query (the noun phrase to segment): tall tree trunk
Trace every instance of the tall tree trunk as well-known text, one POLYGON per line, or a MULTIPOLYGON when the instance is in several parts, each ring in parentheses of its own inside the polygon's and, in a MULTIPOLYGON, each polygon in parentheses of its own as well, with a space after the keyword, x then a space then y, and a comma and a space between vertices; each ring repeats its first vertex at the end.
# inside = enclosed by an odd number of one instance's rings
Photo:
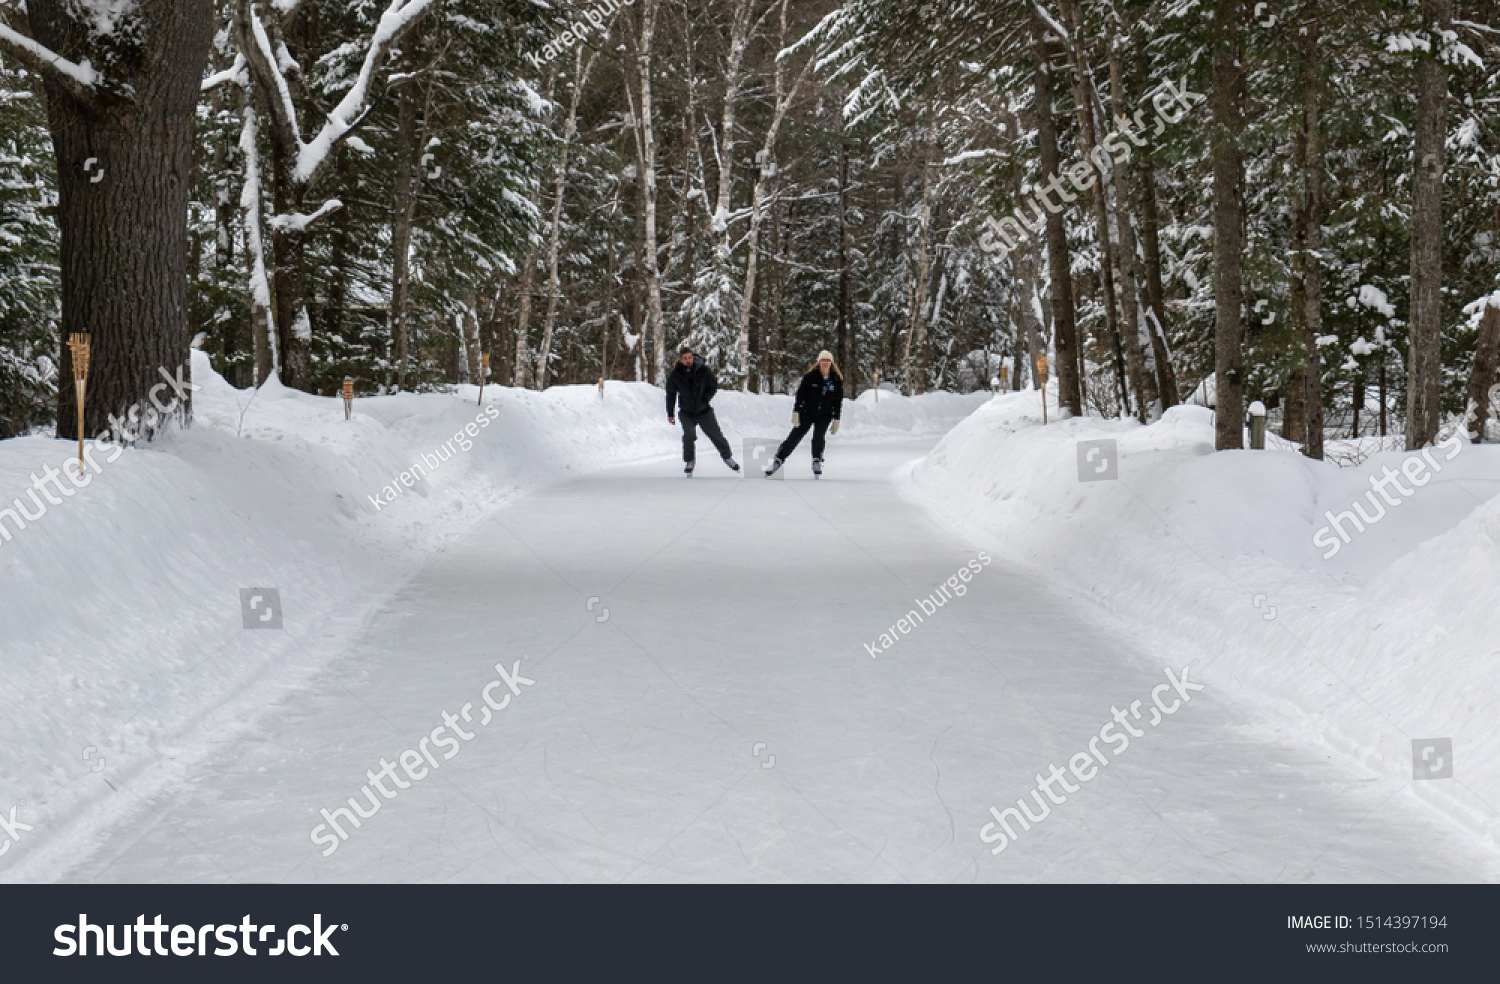
POLYGON ((1481 317, 1472 374, 1470 378, 1467 397, 1468 431, 1472 443, 1482 443, 1485 435, 1485 425, 1492 413, 1489 391, 1500 379, 1497 375, 1497 357, 1500 353, 1500 291, 1490 297, 1481 317))
POLYGON ((721 131, 717 147, 718 167, 717 195, 713 223, 714 232, 719 236, 720 251, 726 266, 730 248, 728 220, 732 194, 733 160, 737 107, 743 61, 753 28, 753 0, 736 0, 731 30, 730 44, 725 71, 725 92, 721 131))
POLYGON ((616 224, 620 208, 620 183, 614 182, 607 229, 607 265, 605 311, 602 319, 601 338, 601 376, 607 379, 613 376, 609 347, 611 335, 609 330, 611 317, 619 318, 618 303, 618 270, 616 224))
MULTIPOLYGON (((1141 275, 1132 218, 1129 211, 1129 169, 1121 165, 1114 169, 1114 212, 1120 240, 1119 260, 1122 283, 1122 303, 1123 323, 1121 331, 1124 338, 1129 382, 1136 397, 1138 418, 1143 423, 1147 421, 1149 403, 1154 397, 1156 388, 1146 372, 1141 341, 1141 324, 1139 311, 1141 275)), ((1116 36, 1110 47, 1111 100, 1113 115, 1118 119, 1125 119, 1124 81, 1121 57, 1121 40, 1116 36)))
MULTIPOLYGON (((1065 223, 1060 213, 1047 210, 1046 235, 1051 287, 1052 315, 1060 404, 1075 416, 1083 416, 1083 398, 1078 364, 1079 354, 1070 260, 1065 223)), ((1041 172, 1045 181, 1057 182, 1060 156, 1053 99, 1052 44, 1048 41, 1046 24, 1034 9, 1031 16, 1035 48, 1034 56, 1037 117, 1041 172)))
MULTIPOLYGON (((305 229, 283 224, 273 225, 271 239, 273 266, 274 303, 284 384, 294 388, 311 390, 311 326, 307 308, 307 290, 303 260, 307 237, 305 229)), ((273 200, 277 215, 282 216, 303 212, 303 187, 290 177, 294 158, 272 145, 273 200)))
POLYGON ((1359 374, 1352 381, 1352 418, 1350 436, 1351 440, 1360 437, 1360 414, 1366 400, 1367 384, 1365 372, 1365 367, 1361 365, 1359 374))
MULTIPOLYGON (((341 208, 332 218, 329 294, 327 301, 320 313, 325 335, 330 338, 342 336, 347 303, 350 260, 349 253, 349 211, 341 208)), ((335 174, 342 185, 348 169, 344 158, 342 154, 334 166, 335 174)))
MULTIPOLYGON (((90 370, 84 419, 86 433, 97 434, 136 403, 147 409, 151 388, 162 382, 159 372, 188 372, 187 216, 191 183, 194 115, 212 37, 213 4, 142 0, 122 14, 121 28, 109 36, 96 32, 83 6, 57 0, 31 0, 26 13, 35 41, 60 59, 99 66, 103 77, 93 85, 84 85, 53 62, 6 42, 0 50, 40 75, 58 174, 62 339, 74 333, 91 334, 90 370)), ((71 438, 78 430, 70 348, 62 344, 57 408, 58 434, 71 438)), ((187 397, 178 413, 184 421, 191 415, 187 397)), ((147 440, 160 425, 139 428, 147 440)))
POLYGON ((259 387, 273 375, 279 376, 279 356, 263 235, 263 173, 259 156, 257 137, 259 126, 254 102, 247 96, 241 109, 242 123, 240 147, 244 163, 244 185, 241 198, 249 275, 249 295, 256 366, 255 386, 259 387))
MULTIPOLYGON (((787 272, 791 267, 792 239, 792 217, 795 205, 782 205, 778 203, 778 235, 781 259, 777 280, 775 303, 775 319, 776 337, 771 362, 772 383, 771 392, 777 392, 783 377, 783 365, 781 361, 786 350, 785 323, 782 316, 783 304, 787 272)), ((855 385, 855 375, 851 369, 844 368, 845 376, 851 387, 855 385)), ((856 390, 850 389, 850 396, 857 395, 856 390)))
MULTIPOLYGON (((277 118, 281 110, 280 98, 265 79, 257 78, 256 93, 260 96, 266 117, 272 124, 268 129, 274 215, 271 222, 271 248, 274 321, 282 382, 292 388, 311 390, 311 325, 307 307, 307 290, 304 260, 307 232, 304 223, 287 223, 285 219, 302 213, 307 190, 306 182, 297 178, 298 134, 288 125, 277 125, 277 118)), ((276 50, 284 49, 281 17, 273 10, 273 15, 261 18, 271 43, 276 50)), ((262 16, 245 9, 242 17, 262 16)), ((253 3, 242 3, 242 7, 253 8, 253 3)))
POLYGON ((410 248, 416 198, 414 183, 418 140, 415 98, 409 90, 398 92, 398 122, 394 154, 396 158, 393 211, 391 221, 392 257, 392 274, 390 316, 396 347, 396 388, 405 391, 410 354, 409 321, 410 248))
MULTIPOLYGON (((719 334, 732 328, 723 315, 731 282, 732 239, 729 222, 732 200, 738 100, 742 81, 743 60, 750 40, 760 21, 754 17, 754 0, 735 0, 729 47, 724 74, 725 90, 721 131, 714 150, 718 167, 717 193, 711 223, 715 244, 712 260, 714 291, 717 295, 715 322, 708 330, 711 345, 728 345, 730 339, 719 334)), ((772 3, 766 9, 766 15, 775 7, 772 3)))
POLYGON ((1282 434, 1285 439, 1306 445, 1308 431, 1307 406, 1307 363, 1305 342, 1307 309, 1306 298, 1307 275, 1306 268, 1309 217, 1306 198, 1306 182, 1308 147, 1305 108, 1300 123, 1293 132, 1292 149, 1292 167, 1294 179, 1301 182, 1294 191, 1291 217, 1289 307, 1290 356, 1294 363, 1287 382, 1282 434))
POLYGON ((1321 80, 1319 14, 1317 0, 1310 0, 1308 24, 1303 37, 1305 66, 1304 93, 1305 168, 1304 177, 1304 207, 1307 213, 1305 254, 1304 317, 1305 344, 1304 377, 1307 430, 1304 455, 1321 460, 1324 456, 1324 425, 1321 378, 1322 372, 1321 355, 1317 340, 1322 333, 1322 279, 1321 275, 1322 187, 1324 151, 1320 114, 1321 80))
POLYGON ((464 309, 462 313, 463 348, 466 361, 467 381, 475 385, 480 385, 484 378, 479 317, 479 298, 472 290, 463 297, 464 309))
POLYGON ((563 203, 566 189, 569 152, 577 127, 577 113, 580 102, 598 53, 591 53, 586 63, 584 59, 584 45, 580 44, 575 50, 574 83, 570 97, 568 113, 558 151, 559 157, 554 183, 554 199, 551 220, 548 259, 548 305, 544 323, 543 338, 536 365, 536 389, 541 390, 546 388, 548 364, 560 293, 559 266, 559 249, 563 203))
MULTIPOLYGON (((1180 400, 1175 374, 1165 336, 1166 316, 1159 235, 1159 221, 1153 155, 1152 133, 1143 130, 1138 134, 1148 142, 1139 157, 1137 168, 1137 192, 1141 221, 1141 245, 1147 312, 1144 318, 1155 364, 1157 386, 1163 410, 1179 404, 1180 400)), ((1149 76, 1148 57, 1144 39, 1133 33, 1133 85, 1136 92, 1143 92, 1149 76)))
POLYGON ((1021 245, 1015 256, 1016 270, 1022 293, 1021 301, 1018 307, 1019 317, 1027 358, 1028 371, 1032 386, 1039 391, 1043 388, 1039 371, 1040 361, 1048 352, 1040 314, 1041 306, 1041 292, 1038 250, 1034 243, 1021 245))
POLYGON ((639 124, 644 162, 643 176, 645 195, 644 230, 644 254, 649 314, 646 337, 649 342, 648 355, 650 379, 653 384, 661 382, 666 363, 662 295, 662 281, 658 258, 656 150, 651 80, 654 34, 659 0, 641 0, 641 31, 637 57, 641 100, 639 124))
MULTIPOLYGON (((742 389, 748 389, 750 374, 750 333, 751 313, 755 290, 760 226, 762 222, 766 184, 777 174, 774 152, 780 127, 791 104, 796 97, 815 59, 810 56, 789 91, 785 84, 785 62, 777 58, 774 69, 774 94, 773 113, 758 160, 759 168, 754 189, 747 247, 747 270, 740 310, 738 347, 739 367, 742 389)), ((780 7, 780 48, 784 49, 787 41, 789 0, 782 0, 780 7)))
MULTIPOLYGON (((531 361, 528 354, 529 344, 529 328, 533 306, 536 275, 537 248, 532 248, 524 255, 518 289, 518 296, 515 346, 512 370, 512 386, 526 389, 532 382, 531 361)), ((530 189, 529 199, 532 210, 537 211, 540 205, 540 182, 530 189)), ((555 67, 548 72, 547 89, 547 100, 551 102, 555 88, 556 72, 555 67)))
MULTIPOLYGON (((528 353, 528 338, 536 276, 536 250, 527 253, 522 260, 522 268, 518 291, 518 298, 514 361, 512 368, 512 386, 519 388, 527 388, 532 380, 531 363, 528 353)), ((539 197, 539 190, 534 188, 532 194, 533 199, 539 197)))
MULTIPOLYGON (((908 345, 916 347, 916 377, 908 379, 908 393, 919 395, 926 391, 930 364, 930 347, 928 337, 928 295, 931 272, 932 191, 931 145, 930 134, 923 144, 922 196, 919 226, 918 261, 912 331, 908 337, 908 345)), ((911 365, 910 349, 907 358, 907 366, 911 365)))
POLYGON ((1215 340, 1216 449, 1242 449, 1244 430, 1242 288, 1243 236, 1243 156, 1238 142, 1243 128, 1244 78, 1241 62, 1240 24, 1244 19, 1244 0, 1218 0, 1215 9, 1213 52, 1213 167, 1215 340))
MULTIPOLYGON (((1094 192, 1095 219, 1101 256, 1100 266, 1105 316, 1105 344, 1114 363, 1121 418, 1128 416, 1130 401, 1126 367, 1116 308, 1114 271, 1119 258, 1111 233, 1108 210, 1108 179, 1101 175, 1094 192)), ((1082 27, 1076 4, 1060 0, 1060 8, 1071 25, 1074 44, 1066 45, 1072 69, 1072 85, 1085 157, 1092 157, 1100 139, 1095 123, 1094 107, 1096 101, 1084 56, 1081 37, 1082 27)), ((1061 197, 1069 194, 1060 183, 1056 186, 1061 197)), ((1110 169, 1118 179, 1120 168, 1116 165, 1110 169)))
POLYGON ((1441 320, 1443 183, 1446 124, 1447 77, 1439 56, 1443 46, 1440 34, 1451 29, 1452 0, 1422 0, 1421 7, 1431 51, 1419 56, 1412 178, 1410 348, 1406 441, 1408 451, 1424 447, 1436 440, 1440 419, 1441 383, 1441 320))
POLYGON ((775 166, 767 150, 753 192, 751 221, 747 241, 747 264, 738 322, 737 363, 735 371, 740 377, 740 388, 744 391, 749 391, 753 367, 751 361, 751 318, 758 273, 759 241, 765 195, 765 186, 775 166))
POLYGON ((838 214, 839 258, 838 306, 836 334, 837 355, 852 396, 857 396, 857 369, 851 356, 852 312, 852 293, 851 246, 848 219, 849 164, 848 149, 843 132, 843 115, 838 113, 840 126, 838 176, 838 214))
MULTIPOLYGON (((1286 400, 1284 408, 1281 435, 1286 440, 1302 444, 1306 441, 1307 428, 1305 366, 1305 353, 1295 352, 1299 360, 1289 373, 1286 388, 1286 400)), ((1305 300, 1301 286, 1294 273, 1290 302, 1295 313, 1298 308, 1305 308, 1305 300)), ((1299 313, 1291 323, 1293 345, 1301 340, 1304 330, 1299 313)))

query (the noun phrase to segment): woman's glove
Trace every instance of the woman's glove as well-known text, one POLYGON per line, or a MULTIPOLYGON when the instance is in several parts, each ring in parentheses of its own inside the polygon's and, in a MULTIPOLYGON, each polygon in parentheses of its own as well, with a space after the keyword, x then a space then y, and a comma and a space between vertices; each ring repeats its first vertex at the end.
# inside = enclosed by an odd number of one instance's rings
POLYGON ((800 427, 800 414, 794 411, 791 420, 793 428, 800 427))
POLYGON ((839 419, 834 419, 828 432, 831 435, 836 435, 839 429, 840 423, 839 419))

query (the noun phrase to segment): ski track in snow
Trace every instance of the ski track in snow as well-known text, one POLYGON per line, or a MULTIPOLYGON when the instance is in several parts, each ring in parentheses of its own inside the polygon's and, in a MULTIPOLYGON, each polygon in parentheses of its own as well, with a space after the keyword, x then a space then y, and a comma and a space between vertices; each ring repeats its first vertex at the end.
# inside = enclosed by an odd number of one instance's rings
POLYGON ((125 882, 958 881, 1467 881, 1495 878, 1493 855, 1401 794, 1408 784, 1351 763, 1328 747, 1278 745, 1246 708, 1210 686, 995 857, 977 835, 993 807, 1014 805, 1052 761, 1064 766, 1116 707, 1149 693, 1166 666, 998 557, 955 598, 876 660, 862 648, 977 553, 899 495, 893 475, 935 442, 831 445, 828 476, 814 483, 801 447, 783 483, 733 476, 707 453, 690 481, 670 462, 627 465, 522 496, 440 552, 374 613, 343 655, 265 710, 246 733, 120 811, 119 822, 65 868, 64 880, 125 882), (535 681, 453 758, 388 801, 326 859, 309 838, 321 808, 334 809, 437 724, 525 653, 522 673, 535 681))

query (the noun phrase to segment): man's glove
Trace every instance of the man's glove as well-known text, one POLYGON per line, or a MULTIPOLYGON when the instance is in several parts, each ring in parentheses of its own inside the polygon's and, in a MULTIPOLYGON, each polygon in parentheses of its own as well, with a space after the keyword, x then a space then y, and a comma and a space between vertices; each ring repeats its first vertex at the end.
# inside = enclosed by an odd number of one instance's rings
POLYGON ((675 425, 675 417, 669 416, 668 421, 669 419, 669 425, 675 425))
POLYGON ((838 431, 840 423, 839 419, 834 419, 828 432, 831 435, 836 435, 838 431))
POLYGON ((800 426, 800 414, 794 411, 792 418, 792 426, 795 428, 800 426))

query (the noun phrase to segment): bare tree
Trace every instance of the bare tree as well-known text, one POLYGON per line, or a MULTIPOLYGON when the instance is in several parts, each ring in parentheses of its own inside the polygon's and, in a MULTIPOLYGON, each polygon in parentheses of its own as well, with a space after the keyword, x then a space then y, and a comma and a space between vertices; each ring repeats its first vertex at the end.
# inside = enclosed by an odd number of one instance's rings
MULTIPOLYGON (((1052 317, 1057 363, 1056 371, 1061 406, 1076 416, 1084 414, 1070 255, 1064 221, 1060 212, 1047 209, 1045 223, 1051 294, 1052 317)), ((1053 47, 1047 36, 1047 27, 1037 8, 1033 6, 1030 19, 1033 33, 1037 124, 1041 169, 1044 180, 1058 181, 1060 156, 1054 104, 1054 89, 1052 65, 1053 47)))
MULTIPOLYGON (((554 184, 554 194, 548 255, 548 305, 544 323, 542 343, 538 354, 535 374, 536 388, 540 390, 546 388, 547 372, 560 292, 560 285, 558 269, 562 210, 566 187, 569 150, 577 131, 577 117, 580 101, 598 56, 598 50, 591 51, 587 59, 583 58, 585 45, 579 44, 575 50, 575 63, 573 75, 573 89, 569 101, 568 111, 558 150, 559 157, 554 184)), ((601 43, 608 39, 614 21, 611 17, 610 26, 605 28, 601 37, 601 43)))
POLYGON ((774 112, 758 156, 759 168, 753 194, 748 245, 747 269, 739 316, 738 357, 742 390, 748 390, 751 371, 750 360, 750 323, 756 283, 760 228, 762 223, 767 183, 776 175, 774 150, 779 130, 788 110, 815 61, 814 57, 807 58, 801 71, 789 89, 785 83, 785 47, 788 29, 788 0, 782 0, 780 7, 780 27, 778 51, 774 71, 774 112))
POLYGON ((1417 69, 1416 116, 1412 170, 1410 361, 1408 377, 1406 447, 1409 451, 1427 446, 1436 439, 1440 418, 1441 378, 1441 320, 1443 184, 1446 125, 1447 76, 1442 61, 1445 42, 1443 34, 1452 30, 1452 0, 1422 0, 1421 7, 1430 50, 1420 55, 1417 69))
POLYGON ((1213 90, 1213 180, 1214 245, 1216 449, 1242 449, 1244 431, 1242 285, 1244 159, 1238 142, 1243 129, 1244 77, 1241 59, 1240 24, 1244 17, 1243 0, 1220 0, 1215 4, 1212 52, 1213 90))

